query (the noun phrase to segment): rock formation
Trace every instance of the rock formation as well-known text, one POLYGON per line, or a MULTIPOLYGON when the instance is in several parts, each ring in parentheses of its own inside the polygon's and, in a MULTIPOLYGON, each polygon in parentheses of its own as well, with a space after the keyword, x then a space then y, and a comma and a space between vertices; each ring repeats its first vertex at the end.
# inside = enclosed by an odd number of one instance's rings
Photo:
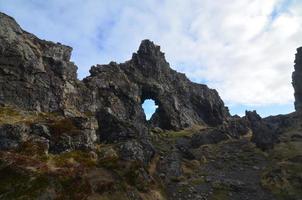
POLYGON ((295 70, 292 75, 292 83, 295 91, 294 96, 295 94, 295 108, 297 112, 301 113, 302 111, 302 47, 301 47, 297 49, 297 52, 295 58, 295 70))
POLYGON ((14 105, 27 110, 33 110, 47 112, 74 110, 74 107, 78 107, 81 96, 76 88, 80 88, 80 84, 76 77, 76 72, 77 68, 70 60, 72 48, 58 43, 57 44, 39 39, 35 36, 21 29, 14 19, 0 12, 0 99, 0 103, 14 105))
POLYGON ((0 92, 0 103, 14 105, 23 109, 47 112, 61 112, 67 115, 75 116, 79 113, 91 112, 99 116, 99 122, 103 124, 104 130, 107 130, 106 123, 109 115, 131 125, 140 134, 145 131, 144 127, 147 125, 141 105, 146 99, 153 99, 159 107, 149 123, 154 127, 159 127, 165 129, 181 129, 197 124, 201 124, 215 126, 223 123, 229 114, 218 94, 215 90, 210 89, 205 85, 193 83, 187 79, 185 75, 171 69, 159 47, 148 40, 142 41, 138 51, 134 53, 131 60, 121 64, 112 62, 108 65, 99 65, 92 67, 90 71, 91 75, 82 81, 78 80, 76 76, 77 67, 70 61, 70 57, 72 48, 58 43, 57 44, 39 39, 33 35, 21 29, 19 25, 11 18, 4 14, 0 14, 0 50, 0 81, 1 85, 0 92))
POLYGON ((112 62, 107 65, 95 65, 90 70, 90 75, 81 81, 77 79, 77 67, 70 59, 72 48, 61 44, 42 40, 20 28, 13 18, 0 12, 0 199, 116 199, 141 200, 190 199, 194 200, 209 199, 276 199, 301 199, 301 177, 302 161, 301 147, 302 75, 302 47, 297 51, 293 76, 293 85, 295 89, 295 105, 297 112, 289 114, 261 118, 255 111, 251 112, 247 111, 245 117, 231 116, 217 92, 202 84, 193 83, 183 74, 171 69, 159 47, 149 40, 143 40, 138 50, 129 61, 119 64, 112 62), (153 99, 158 107, 151 119, 147 121, 141 105, 147 99, 153 99), (265 156, 259 148, 266 151, 265 156))

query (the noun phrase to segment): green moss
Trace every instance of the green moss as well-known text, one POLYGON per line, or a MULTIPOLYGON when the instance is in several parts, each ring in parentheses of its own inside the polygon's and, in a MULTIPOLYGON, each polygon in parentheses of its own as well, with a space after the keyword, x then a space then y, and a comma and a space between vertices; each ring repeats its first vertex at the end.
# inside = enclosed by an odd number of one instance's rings
POLYGON ((278 143, 270 153, 270 155, 269 155, 271 159, 280 160, 288 160, 293 158, 297 156, 302 156, 302 142, 288 142, 284 143, 278 143))
POLYGON ((20 123, 31 124, 35 122, 40 122, 44 121, 53 120, 60 118, 63 118, 57 113, 46 113, 40 112, 38 113, 30 111, 25 111, 15 107, 9 106, 3 106, 5 107, 0 107, 0 124, 13 124, 20 123))
POLYGON ((204 178, 198 178, 191 180, 190 184, 191 183, 193 185, 200 185, 205 183, 205 182, 204 178))
POLYGON ((22 120, 22 115, 15 109, 11 107, 0 107, 0 124, 7 124, 5 123, 12 124, 22 120))
POLYGON ((216 189, 215 191, 214 189, 212 196, 211 194, 210 200, 228 200, 229 198, 228 194, 228 190, 220 189, 216 189))
POLYGON ((84 115, 88 117, 94 117, 95 115, 95 113, 90 111, 86 111, 88 112, 84 112, 84 115))
POLYGON ((106 200, 127 200, 129 199, 126 192, 124 191, 116 191, 112 192, 106 192, 101 195, 95 195, 93 199, 92 197, 91 199, 106 200))
POLYGON ((229 198, 229 193, 231 190, 230 186, 219 182, 212 182, 211 184, 214 190, 213 189, 213 193, 210 197, 210 200, 228 200, 229 198))
POLYGON ((195 126, 181 130, 177 131, 166 131, 163 133, 161 134, 164 136, 170 138, 188 137, 192 136, 195 133, 205 128, 206 127, 204 127, 197 125, 195 126))

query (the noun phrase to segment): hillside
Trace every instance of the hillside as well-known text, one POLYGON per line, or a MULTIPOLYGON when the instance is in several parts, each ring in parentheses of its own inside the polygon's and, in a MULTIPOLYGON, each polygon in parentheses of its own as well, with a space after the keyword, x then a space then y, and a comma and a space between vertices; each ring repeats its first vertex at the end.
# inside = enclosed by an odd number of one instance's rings
POLYGON ((217 91, 204 85, 191 82, 184 74, 177 72, 171 68, 159 46, 148 40, 143 40, 131 59, 123 63, 110 62, 106 65, 96 65, 91 67, 89 76, 80 81, 77 77, 77 66, 70 60, 72 48, 62 44, 39 39, 34 35, 23 30, 14 19, 0 12, 0 199, 46 199, 131 200, 187 200, 222 200, 230 199, 239 200, 302 199, 302 134, 301 130, 302 94, 302 47, 297 50, 293 79, 296 112, 288 114, 261 118, 256 111, 247 111, 244 117, 230 115, 217 91), (147 121, 141 104, 147 99, 153 99, 158 107, 151 119, 147 121))

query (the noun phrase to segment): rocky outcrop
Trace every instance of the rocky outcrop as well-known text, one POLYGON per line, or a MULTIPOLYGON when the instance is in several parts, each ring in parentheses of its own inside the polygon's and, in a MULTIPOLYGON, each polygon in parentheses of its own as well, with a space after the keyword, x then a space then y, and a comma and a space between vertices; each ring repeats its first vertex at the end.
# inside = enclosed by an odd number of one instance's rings
POLYGON ((154 99, 158 107, 150 122, 151 126, 166 129, 180 129, 198 124, 214 126, 221 124, 230 115, 216 91, 207 87, 206 85, 193 83, 184 75, 173 70, 165 59, 164 53, 160 52, 160 47, 148 40, 142 41, 138 51, 134 53, 131 60, 121 64, 112 62, 108 65, 96 65, 90 69, 91 75, 82 81, 78 81, 76 73, 77 67, 70 60, 72 48, 61 44, 42 40, 20 28, 13 18, 1 13, 0 18, 0 103, 14 105, 22 109, 47 112, 60 112, 67 116, 75 116, 89 112, 97 116, 102 128, 101 132, 107 140, 115 140, 114 136, 107 137, 106 133, 109 129, 117 135, 129 134, 138 137, 146 132, 147 123, 141 105, 147 99, 154 99), (113 125, 106 123, 108 112, 111 119, 119 120, 124 124, 128 124, 136 133, 119 133, 119 127, 105 127, 113 125))
POLYGON ((0 12, 0 104, 6 104, 15 105, 23 109, 47 112, 64 112, 67 114, 72 111, 76 111, 76 108, 80 108, 80 103, 83 104, 83 96, 89 95, 81 95, 80 88, 84 85, 78 81, 76 72, 77 68, 70 60, 72 48, 61 44, 42 40, 31 34, 21 29, 14 19, 0 12))
POLYGON ((212 129, 214 130, 209 130, 198 133, 193 135, 191 141, 191 146, 194 148, 196 148, 202 145, 209 144, 215 144, 225 140, 229 139, 227 133, 222 130, 216 129, 212 129))
POLYGON ((124 143, 119 146, 120 155, 122 159, 130 161, 137 161, 147 166, 153 157, 155 153, 155 150, 152 144, 148 141, 141 141, 131 140, 124 143))
POLYGON ((217 92, 202 84, 192 83, 186 76, 171 69, 159 47, 149 40, 144 40, 137 51, 130 60, 120 64, 112 62, 107 65, 96 65, 91 68, 90 75, 82 81, 78 80, 76 74, 77 67, 70 61, 71 47, 42 40, 23 30, 10 16, 0 13, 0 192, 0 199, 127 199, 131 200, 148 199, 274 199, 272 195, 273 191, 281 191, 283 199, 299 199, 301 183, 297 169, 301 166, 300 144, 302 140, 301 129, 301 79, 302 75, 301 59, 302 49, 298 48, 293 76, 297 112, 289 114, 261 118, 255 111, 246 113, 245 117, 231 116, 217 92), (151 119, 147 121, 141 105, 147 99, 153 99, 158 107, 151 119), (258 148, 269 151, 264 154, 258 148), (277 181, 274 177, 280 177, 277 181))
POLYGON ((6 124, 0 125, 0 150, 11 150, 22 149, 25 143, 30 143, 33 145, 37 145, 43 148, 45 152, 58 153, 74 150, 91 150, 95 148, 95 144, 98 140, 96 132, 97 128, 97 123, 92 119, 81 117, 75 117, 73 118, 59 119, 54 121, 50 121, 41 123, 34 123, 30 125, 24 123, 14 124, 6 124))
POLYGON ((0 150, 6 150, 15 149, 19 147, 19 145, 26 141, 28 139, 30 130, 28 126, 24 125, 25 124, 15 125, 6 124, 2 126, 0 126, 0 150))
POLYGON ((193 148, 197 148, 201 146, 201 145, 210 144, 216 144, 222 141, 224 141, 232 138, 233 139, 239 139, 243 136, 249 133, 250 129, 250 124, 247 118, 245 117, 239 117, 233 116, 235 117, 228 118, 228 120, 222 125, 218 126, 214 128, 209 128, 201 130, 196 133, 193 134, 190 141, 190 145, 189 146, 193 148))
POLYGON ((143 40, 137 53, 134 53, 131 60, 121 64, 117 64, 113 62, 108 65, 98 65, 93 67, 90 71, 91 75, 83 80, 90 90, 98 97, 96 100, 96 107, 102 107, 121 120, 131 122, 138 130, 142 130, 141 124, 146 124, 146 120, 141 105, 146 99, 153 99, 158 106, 158 108, 149 123, 154 127, 159 127, 165 129, 180 129, 191 126, 195 124, 205 124, 214 126, 220 124, 229 116, 228 112, 218 94, 215 90, 209 89, 206 85, 196 84, 189 81, 184 74, 178 73, 171 69, 159 47, 149 40, 143 40))
POLYGON ((246 111, 246 116, 250 123, 250 127, 251 127, 253 133, 252 140, 256 145, 258 147, 262 149, 263 150, 267 150, 273 148, 274 144, 278 141, 278 135, 277 128, 279 127, 279 123, 277 126, 272 126, 272 124, 267 122, 260 117, 257 113, 256 111, 250 112, 251 111, 246 111))
POLYGON ((295 108, 297 112, 301 113, 302 111, 302 47, 301 47, 297 49, 297 52, 295 58, 295 70, 292 75, 292 82, 295 92, 295 108))

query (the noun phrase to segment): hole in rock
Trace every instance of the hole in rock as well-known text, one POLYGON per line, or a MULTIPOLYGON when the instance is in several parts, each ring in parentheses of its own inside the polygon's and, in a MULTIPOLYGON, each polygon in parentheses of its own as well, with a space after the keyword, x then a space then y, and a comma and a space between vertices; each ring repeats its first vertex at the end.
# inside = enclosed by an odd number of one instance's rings
POLYGON ((146 118, 146 120, 150 120, 152 116, 155 112, 158 107, 158 105, 156 105, 154 100, 150 99, 147 99, 143 102, 142 107, 143 108, 146 118))

